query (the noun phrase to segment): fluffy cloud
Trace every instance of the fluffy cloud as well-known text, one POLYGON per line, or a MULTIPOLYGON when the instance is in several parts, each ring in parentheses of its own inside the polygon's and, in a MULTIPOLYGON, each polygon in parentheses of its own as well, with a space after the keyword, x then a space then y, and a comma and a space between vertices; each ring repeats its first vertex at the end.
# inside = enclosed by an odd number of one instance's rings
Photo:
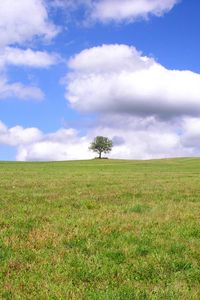
POLYGON ((121 115, 109 116, 103 116, 99 121, 99 125, 98 125, 90 131, 90 136, 93 137, 99 134, 110 137, 113 141, 114 147, 110 157, 114 158, 143 159, 158 158, 180 156, 188 156, 195 155, 196 151, 195 149, 190 149, 182 144, 182 139, 185 133, 179 134, 184 125, 182 121, 177 120, 172 122, 170 121, 163 121, 159 120, 154 117, 145 117, 126 116, 122 114, 121 115))
POLYGON ((166 12, 172 9, 179 0, 142 0, 138 1, 128 0, 101 0, 99 1, 93 1, 91 16, 92 19, 104 22, 115 21, 119 22, 124 21, 132 22, 140 18, 148 18, 149 15, 162 16, 166 12))
POLYGON ((22 161, 46 161, 53 160, 58 161, 63 160, 86 159, 91 158, 92 154, 88 150, 88 141, 87 137, 80 137, 75 129, 68 128, 68 129, 61 128, 57 131, 52 133, 47 134, 43 134, 41 139, 40 136, 36 142, 32 141, 31 143, 27 144, 22 143, 18 148, 18 151, 16 159, 22 161))
POLYGON ((153 59, 154 58, 144 56, 133 47, 122 45, 102 45, 104 46, 87 49, 76 55, 69 60, 69 67, 70 71, 66 78, 66 98, 74 108, 82 112, 92 112, 98 115, 96 123, 89 128, 87 136, 85 138, 89 143, 95 136, 100 135, 107 136, 113 140, 114 146, 111 157, 116 158, 143 159, 182 156, 195 156, 200 154, 200 75, 190 71, 168 70, 153 59))
POLYGON ((200 118, 187 118, 184 120, 184 124, 182 130, 183 133, 181 138, 181 142, 184 146, 185 147, 192 148, 196 149, 197 152, 200 152, 200 118))
POLYGON ((59 58, 57 54, 50 54, 44 51, 34 51, 30 49, 24 49, 8 47, 6 47, 0 51, 0 68, 6 66, 6 65, 23 66, 33 67, 40 68, 45 68, 55 64, 59 62, 59 58))
POLYGON ((4 124, 0 122, 0 144, 16 147, 17 151, 16 159, 22 161, 39 161, 85 159, 93 158, 96 155, 88 150, 88 146, 95 136, 100 134, 108 137, 112 139, 114 143, 114 148, 109 156, 112 158, 143 159, 184 156, 193 156, 200 155, 200 133, 199 129, 200 119, 186 117, 180 121, 168 122, 164 122, 152 117, 143 118, 130 116, 128 118, 124 116, 115 116, 108 122, 107 118, 101 120, 100 124, 89 129, 86 136, 80 136, 78 132, 74 129, 66 129, 62 128, 56 132, 45 134, 36 128, 24 128, 20 126, 16 126, 12 128, 7 128, 4 124))
POLYGON ((3 1, 0 1, 0 46, 10 45, 16 43, 21 44, 27 41, 31 41, 33 37, 42 37, 48 40, 55 36, 58 32, 58 28, 49 21, 47 9, 45 5, 43 0, 7 0, 3 1))
POLYGON ((60 31, 49 19, 47 5, 44 0, 6 0, 4 1, 0 1, 0 98, 15 97, 23 99, 43 99, 44 95, 40 88, 32 86, 26 86, 19 82, 9 83, 8 75, 4 75, 8 73, 6 66, 10 65, 19 66, 25 66, 37 68, 46 68, 57 63, 59 61, 59 57, 55 54, 50 54, 44 51, 34 51, 30 48, 24 49, 19 48, 19 45, 25 47, 27 42, 31 42, 36 38, 47 41, 51 40, 60 31))
POLYGON ((40 88, 33 86, 28 86, 24 85, 21 83, 17 82, 13 83, 9 83, 5 77, 0 77, 0 100, 3 99, 10 97, 16 97, 24 100, 29 99, 42 100, 44 97, 44 95, 40 88))
POLYGON ((87 17, 87 21, 97 21, 105 23, 112 21, 116 22, 120 22, 124 21, 129 22, 133 22, 140 18, 147 19, 151 15, 157 16, 161 16, 165 13, 171 10, 180 0, 141 0, 137 1, 131 0, 78 0, 75 1, 71 0, 52 0, 51 2, 52 6, 59 8, 64 8, 68 10, 75 10, 82 6, 84 7, 85 16, 87 17))
POLYGON ((91 158, 92 154, 88 150, 88 141, 86 137, 79 137, 77 131, 73 129, 65 129, 63 128, 53 133, 45 134, 37 128, 24 128, 21 126, 17 126, 9 128, 4 124, 0 121, 0 144, 16 147, 17 151, 16 159, 20 161, 37 161, 60 160, 67 160, 82 158, 91 158))
POLYGON ((162 118, 167 118, 186 115, 200 115, 200 75, 190 71, 169 70, 155 61, 154 59, 144 56, 133 47, 122 45, 105 45, 85 50, 78 54, 69 61, 69 66, 71 70, 67 77, 66 93, 66 97, 74 108, 84 112, 115 113, 124 113, 132 115, 141 115, 145 116, 152 115, 162 118))
POLYGON ((42 137, 42 133, 39 129, 35 128, 24 128, 20 126, 18 126, 11 128, 7 128, 0 120, 0 144, 3 144, 11 146, 18 146, 22 144, 24 145, 28 144, 33 143, 40 140, 42 137))
MULTIPOLYGON (((3 74, 5 70, 9 65, 18 66, 25 66, 35 68, 47 68, 59 62, 60 58, 58 55, 40 51, 34 51, 30 49, 24 49, 9 47, 4 48, 0 49, 0 72, 3 74)), ((15 97, 23 99, 33 99, 40 100, 44 98, 44 95, 40 88, 33 86, 24 85, 20 82, 10 83, 6 75, 0 75, 0 98, 3 99, 10 97, 15 97)))
POLYGON ((79 140, 72 142, 71 140, 67 140, 65 143, 48 141, 43 141, 34 143, 30 145, 25 145, 21 146, 18 148, 18 152, 16 158, 16 160, 21 161, 56 161, 69 160, 84 159, 88 159, 92 157, 92 155, 88 150, 88 143, 85 142, 81 140, 79 142, 79 140))

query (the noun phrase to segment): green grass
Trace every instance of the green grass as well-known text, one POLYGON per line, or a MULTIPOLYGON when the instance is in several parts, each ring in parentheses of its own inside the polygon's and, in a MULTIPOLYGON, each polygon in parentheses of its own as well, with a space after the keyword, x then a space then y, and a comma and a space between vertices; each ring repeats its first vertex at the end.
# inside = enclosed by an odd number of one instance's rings
POLYGON ((129 161, 101 160, 49 163, 26 163, 4 162, 0 163, 0 299, 70 299, 111 300, 158 299, 200 299, 200 159, 184 158, 148 161, 129 161))

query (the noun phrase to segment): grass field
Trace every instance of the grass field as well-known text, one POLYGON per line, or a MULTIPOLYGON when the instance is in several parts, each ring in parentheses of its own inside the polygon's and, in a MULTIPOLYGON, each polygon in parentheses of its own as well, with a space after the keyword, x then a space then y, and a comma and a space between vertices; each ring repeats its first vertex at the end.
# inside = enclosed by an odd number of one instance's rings
POLYGON ((129 161, 101 160, 49 163, 26 163, 4 162, 0 163, 0 299, 69 299, 122 300, 145 299, 200 299, 200 159, 190 158, 147 161, 129 161))

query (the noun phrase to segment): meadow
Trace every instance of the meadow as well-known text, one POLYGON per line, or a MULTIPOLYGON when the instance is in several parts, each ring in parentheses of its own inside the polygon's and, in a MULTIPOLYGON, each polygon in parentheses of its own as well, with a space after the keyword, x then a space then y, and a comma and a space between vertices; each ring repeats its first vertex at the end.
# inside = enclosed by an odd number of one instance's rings
POLYGON ((113 160, 98 160, 84 161, 36 163, 0 162, 0 299, 54 299, 122 300, 145 299, 200 299, 200 158, 180 158, 172 159, 143 161, 113 160))

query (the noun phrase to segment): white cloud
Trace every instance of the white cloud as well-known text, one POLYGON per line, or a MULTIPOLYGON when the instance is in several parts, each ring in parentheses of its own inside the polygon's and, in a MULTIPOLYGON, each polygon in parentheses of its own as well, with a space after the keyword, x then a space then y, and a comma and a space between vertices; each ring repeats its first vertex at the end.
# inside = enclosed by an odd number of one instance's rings
POLYGON ((64 143, 55 142, 49 141, 45 141, 37 142, 27 146, 25 145, 19 147, 16 159, 19 161, 58 161, 67 160, 84 159, 88 159, 92 157, 92 155, 88 150, 88 143, 85 142, 81 140, 72 142, 68 140, 64 143))
POLYGON ((72 70, 89 74, 102 73, 110 74, 123 71, 124 70, 132 71, 133 70, 135 71, 150 67, 154 62, 154 60, 147 57, 142 57, 140 52, 137 51, 134 47, 130 47, 126 45, 120 45, 117 44, 113 45, 104 45, 84 50, 70 59, 69 62, 69 66, 72 70))
POLYGON ((0 121, 0 144, 3 144, 11 146, 18 146, 22 144, 24 145, 28 144, 33 143, 40 140, 41 139, 43 135, 41 131, 39 129, 35 128, 24 128, 20 126, 16 126, 11 128, 7 128, 7 126, 0 121))
POLYGON ((26 49, 22 49, 15 45, 26 46, 27 41, 29 43, 29 47, 35 38, 39 38, 43 41, 49 41, 60 31, 50 20, 48 14, 47 3, 43 0, 5 0, 0 2, 0 98, 15 97, 23 99, 34 99, 39 100, 44 98, 44 95, 40 88, 33 86, 25 85, 19 82, 9 83, 9 75, 7 68, 8 65, 21 66, 25 66, 37 68, 46 68, 59 62, 59 57, 55 54, 50 54, 44 51, 34 51, 30 48, 26 49))
POLYGON ((74 10, 79 9, 80 5, 84 7, 85 16, 87 19, 87 21, 97 21, 107 23, 112 21, 117 22, 123 22, 121 21, 130 22, 134 22, 141 18, 146 20, 151 15, 157 16, 161 16, 172 9, 180 0, 118 0, 75 0, 77 1, 69 0, 52 0, 51 5, 55 7, 67 10, 74 10))
POLYGON ((0 51, 0 66, 1 68, 7 65, 21 66, 25 66, 39 68, 46 68, 55 64, 59 62, 60 58, 57 54, 49 54, 48 52, 42 51, 34 51, 31 49, 23 49, 10 47, 6 47, 0 51))
POLYGON ((175 4, 179 2, 179 0, 141 0, 137 1, 133 0, 100 0, 98 1, 93 1, 93 6, 91 14, 91 18, 103 22, 115 21, 119 22, 124 21, 132 22, 140 18, 148 18, 149 15, 161 16, 165 13, 169 11, 173 8, 175 4))
POLYGON ((164 67, 151 58, 144 56, 134 48, 124 45, 104 45, 85 50, 78 54, 69 61, 69 66, 71 70, 67 77, 66 88, 66 97, 74 108, 84 112, 124 113, 134 115, 154 115, 162 118, 186 115, 200 115, 200 74, 189 71, 169 70, 164 67))
POLYGON ((17 154, 16 159, 22 161, 35 161, 62 160, 71 160, 80 158, 85 159, 90 158, 93 156, 88 150, 88 140, 84 137, 79 137, 78 132, 74 129, 66 129, 62 128, 55 132, 47 134, 45 134, 37 128, 24 128, 21 126, 16 126, 11 128, 7 128, 7 126, 0 121, 0 144, 11 146, 17 148, 17 154))
POLYGON ((86 159, 91 158, 92 156, 88 149, 88 140, 84 137, 79 137, 77 131, 73 129, 64 129, 62 128, 56 132, 44 135, 43 136, 42 140, 37 141, 29 144, 28 145, 22 144, 18 147, 18 151, 16 159, 22 161, 48 161, 52 160, 57 161, 63 160, 86 159))
POLYGON ((22 84, 18 82, 13 83, 9 83, 6 78, 0 77, 0 100, 3 99, 5 99, 9 97, 16 97, 25 100, 33 99, 38 100, 42 100, 44 97, 44 95, 40 88, 33 86, 27 86, 22 84))
POLYGON ((0 122, 0 144, 16 147, 17 151, 16 159, 22 161, 39 161, 88 159, 92 158, 96 155, 89 151, 88 146, 95 136, 99 135, 103 135, 108 137, 114 141, 114 147, 109 157, 113 158, 134 159, 145 159, 184 156, 195 156, 200 155, 200 144, 199 142, 200 132, 198 128, 200 119, 189 118, 185 118, 181 121, 167 122, 160 121, 152 117, 141 118, 137 117, 116 116, 109 121, 105 119, 100 120, 99 124, 89 129, 87 135, 81 137, 76 130, 71 128, 67 129, 62 128, 55 132, 45 134, 36 128, 24 128, 20 126, 16 126, 12 128, 7 128, 4 124, 0 122))
POLYGON ((179 134, 180 128, 182 128, 182 123, 175 121, 174 122, 168 121, 160 121, 153 117, 137 117, 131 116, 118 115, 114 116, 104 116, 99 122, 96 128, 90 130, 90 139, 95 136, 100 135, 107 136, 112 139, 114 143, 114 147, 111 153, 111 158, 145 159, 169 157, 182 156, 190 156, 196 153, 193 149, 189 149, 181 143, 182 135, 179 134))
POLYGON ((195 148, 197 152, 200 152, 200 118, 185 118, 183 123, 183 127, 182 129, 183 133, 181 139, 182 144, 186 147, 193 148, 195 148))
POLYGON ((0 2, 0 46, 10 45, 14 43, 21 44, 28 41, 32 41, 32 38, 37 37, 41 37, 47 40, 49 40, 55 36, 58 32, 58 28, 54 25, 53 25, 49 19, 47 9, 44 0, 5 0, 0 2))
POLYGON ((8 65, 17 66, 25 66, 35 68, 47 68, 59 62, 61 58, 56 54, 50 54, 44 51, 34 51, 30 49, 23 50, 19 48, 6 47, 1 49, 0 50, 0 74, 2 74, 0 77, 0 99, 4 99, 10 97, 16 97, 22 99, 33 99, 40 100, 44 98, 44 94, 39 87, 29 85, 25 85, 19 82, 9 83, 8 76, 4 74, 6 69, 8 65))

